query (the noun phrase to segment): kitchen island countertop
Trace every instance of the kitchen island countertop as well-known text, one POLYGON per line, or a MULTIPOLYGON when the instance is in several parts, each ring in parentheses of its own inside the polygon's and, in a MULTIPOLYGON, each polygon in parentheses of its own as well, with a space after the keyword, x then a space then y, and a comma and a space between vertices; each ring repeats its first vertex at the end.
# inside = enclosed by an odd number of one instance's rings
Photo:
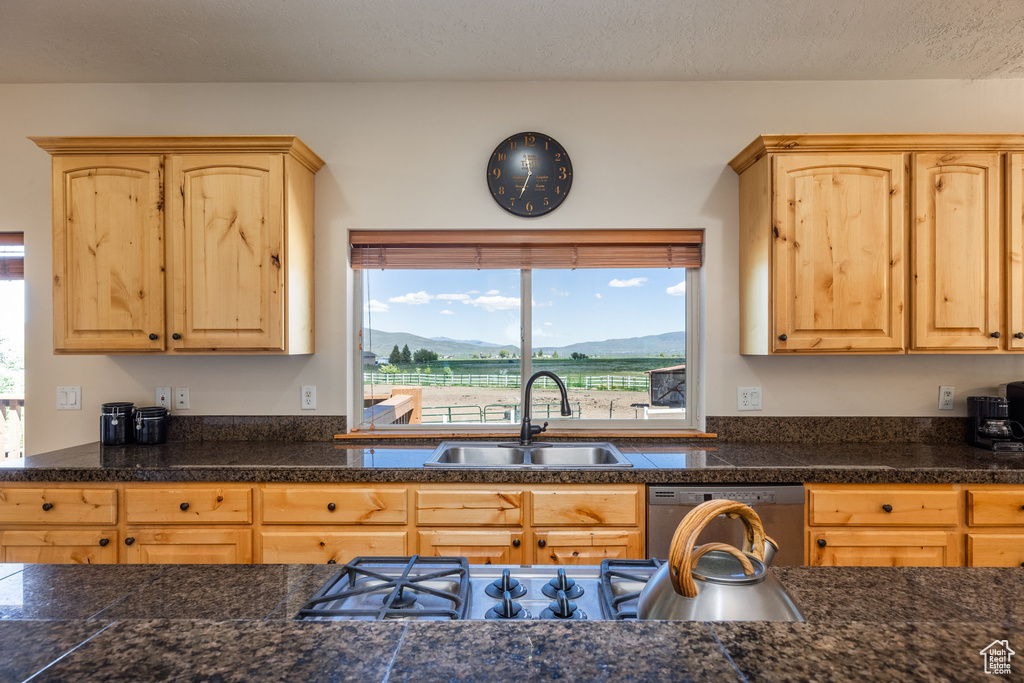
MULTIPOLYGON (((321 565, 7 565, 0 565, 0 637, 6 656, 0 659, 0 680, 149 680, 471 681, 535 680, 584 681, 759 680, 782 681, 995 680, 985 673, 981 649, 1004 639, 1017 650, 1024 641, 1024 574, 1018 569, 954 568, 773 568, 804 609, 807 623, 716 622, 300 622, 290 620, 299 607, 338 568, 321 565)), ((1024 667, 1013 660, 1011 680, 1020 680, 1024 667)))
POLYGON ((620 445, 620 450, 633 464, 632 468, 526 469, 430 468, 422 465, 434 449, 422 446, 377 445, 356 447, 334 442, 227 441, 176 442, 153 446, 101 447, 98 442, 0 463, 0 481, 80 482, 117 481, 185 482, 194 481, 279 482, 443 482, 492 483, 831 483, 989 483, 1024 484, 1024 453, 998 454, 964 445, 933 445, 917 443, 736 443, 706 439, 674 444, 620 445))

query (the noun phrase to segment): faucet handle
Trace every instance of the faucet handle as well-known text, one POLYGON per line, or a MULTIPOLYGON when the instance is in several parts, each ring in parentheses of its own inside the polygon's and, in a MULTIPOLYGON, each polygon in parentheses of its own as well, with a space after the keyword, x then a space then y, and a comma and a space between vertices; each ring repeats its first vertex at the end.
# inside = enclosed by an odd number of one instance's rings
POLYGON ((530 430, 531 435, 536 435, 546 431, 549 423, 545 421, 542 426, 531 425, 530 430))

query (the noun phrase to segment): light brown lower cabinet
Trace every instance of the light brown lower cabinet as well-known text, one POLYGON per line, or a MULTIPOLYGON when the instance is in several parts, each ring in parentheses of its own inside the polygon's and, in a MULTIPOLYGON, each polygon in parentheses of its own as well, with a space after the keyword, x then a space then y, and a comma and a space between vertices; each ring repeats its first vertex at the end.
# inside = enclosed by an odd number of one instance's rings
POLYGON ((419 554, 425 556, 467 557, 470 564, 522 564, 529 561, 525 559, 522 529, 487 529, 438 529, 418 531, 418 540, 419 554))
POLYGON ((156 529, 127 529, 121 562, 129 564, 164 563, 177 564, 246 564, 253 562, 252 543, 252 533, 249 528, 213 529, 208 528, 190 529, 176 527, 156 529))
POLYGON ((320 563, 343 564, 358 556, 405 556, 409 554, 408 531, 377 529, 370 531, 310 529, 298 531, 261 531, 262 563, 320 563))
POLYGON ((97 530, 80 529, 54 529, 8 530, 0 533, 0 562, 9 563, 82 564, 114 564, 118 562, 118 532, 114 528, 97 530))
POLYGON ((967 538, 967 566, 976 567, 1024 567, 1024 534, 974 533, 968 533, 967 538))
POLYGON ((955 531, 887 530, 868 530, 814 529, 809 535, 809 566, 904 566, 931 567, 956 566, 956 535, 955 531))
POLYGON ((603 559, 635 559, 644 557, 644 549, 640 532, 635 530, 580 529, 582 530, 538 530, 534 532, 534 564, 580 565, 591 565, 600 564, 603 559))

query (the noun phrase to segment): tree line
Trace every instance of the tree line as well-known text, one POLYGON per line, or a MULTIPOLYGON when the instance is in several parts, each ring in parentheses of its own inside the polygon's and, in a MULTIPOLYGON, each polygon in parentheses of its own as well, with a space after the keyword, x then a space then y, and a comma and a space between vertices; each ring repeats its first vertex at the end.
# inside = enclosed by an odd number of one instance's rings
POLYGON ((431 351, 427 349, 422 349, 412 352, 407 344, 400 351, 396 343, 389 356, 389 364, 396 365, 403 363, 407 364, 412 362, 421 363, 437 361, 439 357, 437 352, 431 351))

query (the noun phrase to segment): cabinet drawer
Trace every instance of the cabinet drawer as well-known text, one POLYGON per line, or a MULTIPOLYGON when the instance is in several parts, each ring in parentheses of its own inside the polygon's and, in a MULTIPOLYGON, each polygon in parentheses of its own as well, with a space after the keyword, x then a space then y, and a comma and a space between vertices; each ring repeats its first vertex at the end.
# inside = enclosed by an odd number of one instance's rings
POLYGON ((518 525, 522 523, 523 494, 522 490, 489 490, 430 489, 418 491, 416 495, 416 520, 418 524, 429 525, 518 525))
POLYGON ((954 490, 934 491, 893 490, 885 489, 845 490, 816 489, 808 492, 809 521, 811 525, 883 526, 954 526, 958 523, 957 494, 954 490))
POLYGON ((423 556, 438 557, 466 557, 470 564, 523 564, 525 555, 525 550, 521 529, 485 530, 440 529, 440 530, 418 530, 418 553, 423 556))
POLYGON ((340 564, 351 561, 355 556, 408 556, 408 534, 404 531, 378 531, 336 531, 320 532, 310 531, 262 532, 262 563, 333 563, 340 564))
POLYGON ((603 559, 641 559, 643 555, 641 534, 637 531, 621 530, 574 530, 572 531, 536 531, 534 535, 536 559, 537 564, 580 565, 599 565, 603 559))
POLYGON ((537 526, 590 526, 613 525, 638 525, 638 508, 639 494, 637 490, 609 490, 602 488, 595 488, 586 490, 537 490, 532 493, 532 514, 533 524, 537 526))
POLYGON ((252 523, 252 490, 248 487, 192 487, 176 489, 128 487, 125 491, 126 521, 130 524, 152 524, 241 523, 252 523))
POLYGON ((0 534, 0 562, 13 563, 79 564, 110 564, 117 563, 118 544, 118 535, 115 529, 102 530, 74 529, 76 530, 20 530, 6 531, 0 534))
POLYGON ((1012 491, 991 491, 969 490, 967 494, 968 510, 968 524, 972 526, 1024 526, 1024 490, 1012 491))
POLYGON ((967 534, 967 566, 978 567, 1024 567, 1024 534, 967 534))
POLYGON ((262 521, 267 524, 404 524, 407 520, 407 493, 406 488, 317 486, 296 487, 292 486, 268 487, 263 490, 262 521))
POLYGON ((809 537, 809 566, 929 566, 938 567, 955 565, 953 532, 937 531, 890 531, 869 529, 859 530, 811 530, 809 537))
POLYGON ((117 524, 117 498, 116 489, 72 488, 4 488, 0 490, 0 522, 8 523, 53 524, 117 524))
POLYGON ((133 564, 147 563, 214 564, 248 564, 252 562, 252 534, 248 528, 220 529, 143 529, 129 530, 124 542, 123 562, 133 564))

